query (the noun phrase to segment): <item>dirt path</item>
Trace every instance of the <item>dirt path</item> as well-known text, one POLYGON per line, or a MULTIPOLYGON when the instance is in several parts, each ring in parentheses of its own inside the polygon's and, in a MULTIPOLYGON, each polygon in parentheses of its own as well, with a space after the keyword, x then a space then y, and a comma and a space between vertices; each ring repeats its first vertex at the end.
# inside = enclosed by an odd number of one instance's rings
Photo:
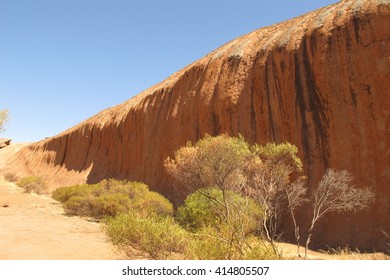
POLYGON ((17 260, 43 260, 96 260, 119 259, 108 242, 106 242, 104 234, 101 230, 99 224, 93 223, 77 217, 69 217, 64 215, 62 208, 56 201, 49 197, 23 193, 22 190, 13 184, 0 179, 0 259, 17 260))
POLYGON ((93 223, 78 217, 71 217, 65 216, 61 205, 49 196, 29 194, 24 193, 22 189, 13 184, 3 180, 3 170, 6 166, 6 162, 11 156, 22 148, 27 143, 17 143, 0 150, 0 260, 87 260, 96 260, 119 259, 119 257, 113 250, 110 244, 105 240, 105 236, 98 223, 93 223))

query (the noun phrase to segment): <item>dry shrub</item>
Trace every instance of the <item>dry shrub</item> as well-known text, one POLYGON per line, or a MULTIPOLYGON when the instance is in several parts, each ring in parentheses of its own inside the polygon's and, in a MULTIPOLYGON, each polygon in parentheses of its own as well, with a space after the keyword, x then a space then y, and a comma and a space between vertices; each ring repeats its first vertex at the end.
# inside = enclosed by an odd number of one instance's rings
POLYGON ((97 185, 82 184, 82 185, 71 186, 67 187, 62 187, 57 189, 52 193, 52 197, 56 200, 62 203, 66 202, 73 197, 84 197, 90 195, 97 186, 97 185))
POLYGON ((253 236, 242 237, 232 235, 232 230, 226 224, 219 229, 210 227, 204 228, 197 233, 193 235, 189 242, 188 248, 185 256, 190 259, 205 260, 270 260, 279 259, 279 256, 275 254, 271 245, 260 238, 253 236))
POLYGON ((84 216, 89 216, 98 219, 108 216, 112 217, 132 210, 146 216, 156 214, 169 216, 173 214, 173 205, 163 196, 155 192, 150 191, 144 183, 123 181, 109 179, 111 180, 104 180, 96 184, 85 184, 67 187, 58 188, 53 192, 52 197, 63 204, 66 211, 70 214, 84 216))
POLYGON ((24 177, 20 179, 17 183, 18 186, 22 187, 25 191, 27 193, 33 193, 40 194, 44 193, 47 189, 47 186, 45 181, 43 178, 36 176, 27 176, 29 177, 24 177))
POLYGON ((116 194, 108 194, 97 197, 91 196, 73 196, 68 199, 63 205, 68 214, 75 215, 84 216, 88 216, 97 219, 101 219, 106 216, 115 216, 121 213, 128 212, 131 208, 131 202, 129 198, 125 195, 118 193, 116 194))
POLYGON ((346 247, 329 248, 325 250, 320 250, 322 254, 323 253, 328 255, 330 259, 339 260, 389 260, 390 258, 389 256, 382 252, 366 253, 361 252, 357 249, 350 248, 349 246, 344 246, 346 247))
POLYGON ((168 259, 172 254, 177 253, 181 254, 185 252, 188 238, 188 234, 185 230, 175 223, 171 217, 154 215, 143 217, 134 212, 129 212, 112 218, 108 218, 105 222, 104 229, 111 242, 131 258, 134 248, 148 253, 151 258, 156 259, 168 259))
POLYGON ((6 173, 5 175, 4 173, 4 178, 6 181, 14 183, 18 181, 19 179, 19 177, 14 173, 6 173))

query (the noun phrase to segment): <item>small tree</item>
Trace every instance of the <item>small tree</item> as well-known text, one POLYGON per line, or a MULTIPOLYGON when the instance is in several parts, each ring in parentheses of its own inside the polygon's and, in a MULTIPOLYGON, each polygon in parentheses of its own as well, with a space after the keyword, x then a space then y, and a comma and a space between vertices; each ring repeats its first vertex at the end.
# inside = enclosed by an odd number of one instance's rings
POLYGON ((287 212, 291 213, 293 219, 297 241, 299 243, 299 228, 296 221, 294 212, 296 208, 302 204, 304 200, 305 190, 301 180, 296 181, 295 178, 302 168, 302 164, 297 155, 298 150, 295 146, 289 143, 276 144, 270 143, 264 146, 257 146, 256 149, 258 156, 257 160, 252 162, 247 171, 249 182, 250 193, 264 209, 263 229, 266 237, 273 247, 276 254, 280 254, 274 242, 278 238, 279 230, 278 230, 282 217, 287 212))
POLYGON ((294 212, 296 208, 303 203, 304 187, 295 180, 302 168, 302 164, 297 155, 298 149, 290 143, 283 143, 279 144, 271 143, 264 146, 251 146, 241 137, 236 138, 221 135, 216 137, 207 136, 198 142, 195 146, 189 145, 178 150, 174 159, 168 158, 165 162, 165 166, 168 172, 190 192, 198 190, 210 203, 213 207, 214 212, 218 212, 222 222, 237 225, 233 218, 237 216, 232 213, 239 211, 239 206, 232 198, 232 194, 236 192, 254 198, 259 206, 263 210, 264 216, 261 227, 267 239, 271 244, 275 254, 279 255, 275 242, 278 237, 278 228, 283 215, 290 212, 293 216, 297 239, 299 241, 299 229, 296 222, 294 212), (217 197, 210 195, 210 186, 219 189, 222 195, 217 197))
POLYGON ((216 137, 207 136, 203 139, 199 141, 193 146, 189 144, 176 151, 174 160, 169 158, 165 161, 165 167, 169 174, 184 187, 186 193, 196 192, 197 195, 202 197, 216 215, 219 222, 218 230, 213 231, 216 239, 227 243, 227 258, 234 258, 233 252, 238 251, 242 254, 242 250, 245 245, 245 240, 248 233, 246 229, 246 222, 248 211, 256 211, 253 209, 247 209, 250 205, 248 197, 244 196, 238 199, 238 195, 245 193, 245 188, 247 179, 244 172, 245 168, 255 156, 251 149, 250 145, 241 137, 230 137, 226 135, 220 135, 216 137))
POLYGON ((176 151, 174 159, 167 158, 164 165, 168 173, 178 182, 183 186, 187 194, 199 190, 206 190, 201 193, 208 199, 219 208, 222 206, 221 216, 225 221, 229 221, 233 200, 231 197, 231 191, 237 192, 241 192, 244 187, 246 182, 246 178, 243 172, 245 166, 253 155, 247 142, 241 137, 230 137, 224 134, 216 137, 207 136, 194 145, 188 144, 176 151), (222 194, 221 199, 217 199, 208 193, 209 187, 214 187, 220 190, 222 194))
POLYGON ((300 177, 297 181, 293 183, 288 185, 285 191, 287 202, 287 207, 292 219, 294 227, 294 235, 296 240, 297 248, 297 256, 300 257, 300 228, 297 222, 295 213, 296 209, 304 204, 308 200, 305 198, 307 190, 305 186, 306 182, 305 177, 300 177))
POLYGON ((40 177, 36 176, 28 176, 20 179, 16 184, 24 189, 26 193, 33 193, 40 194, 44 193, 47 189, 48 188, 46 183, 44 179, 40 177))
POLYGON ((344 170, 338 171, 331 169, 327 169, 321 181, 313 191, 312 197, 313 207, 313 215, 306 240, 305 253, 305 260, 307 257, 307 253, 308 249, 316 222, 328 213, 333 212, 357 211, 365 208, 374 201, 374 193, 369 189, 359 189, 352 185, 353 178, 349 172, 344 170))
POLYGON ((4 127, 5 123, 7 123, 8 122, 10 118, 9 111, 7 110, 1 110, 0 113, 0 133, 1 133, 5 130, 4 127))
POLYGON ((231 207, 230 215, 228 221, 224 220, 222 204, 216 204, 215 201, 222 201, 222 192, 216 188, 211 188, 207 190, 200 189, 187 197, 184 204, 178 208, 176 218, 180 224, 193 233, 195 238, 199 241, 209 238, 219 245, 218 253, 215 255, 222 259, 242 259, 252 248, 251 240, 247 239, 255 233, 263 217, 263 211, 254 200, 246 196, 229 191, 229 195, 231 207), (203 194, 208 193, 207 197, 203 194))

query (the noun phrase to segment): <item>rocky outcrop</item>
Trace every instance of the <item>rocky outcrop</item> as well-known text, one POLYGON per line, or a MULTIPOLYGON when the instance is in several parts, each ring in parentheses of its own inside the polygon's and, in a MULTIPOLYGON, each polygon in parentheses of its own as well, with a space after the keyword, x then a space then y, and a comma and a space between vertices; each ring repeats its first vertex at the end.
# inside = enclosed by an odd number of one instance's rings
POLYGON ((1 138, 0 139, 0 149, 5 148, 7 146, 9 146, 12 140, 13 139, 1 138))
POLYGON ((373 186, 376 192, 376 204, 367 212, 345 216, 335 216, 323 221, 313 242, 316 246, 329 245, 344 245, 357 246, 363 249, 385 249, 386 241, 381 231, 390 232, 390 97, 390 0, 356 0, 340 2, 276 25, 260 29, 232 41, 173 75, 166 80, 122 104, 104 111, 59 135, 25 147, 10 160, 12 168, 21 172, 44 175, 54 186, 86 182, 95 182, 105 178, 140 180, 171 198, 176 196, 162 165, 163 160, 188 141, 195 141, 207 134, 216 135, 222 133, 233 135, 240 133, 251 143, 260 143, 289 141, 298 146, 312 184, 318 181, 326 168, 347 169, 356 177, 356 184, 373 186))

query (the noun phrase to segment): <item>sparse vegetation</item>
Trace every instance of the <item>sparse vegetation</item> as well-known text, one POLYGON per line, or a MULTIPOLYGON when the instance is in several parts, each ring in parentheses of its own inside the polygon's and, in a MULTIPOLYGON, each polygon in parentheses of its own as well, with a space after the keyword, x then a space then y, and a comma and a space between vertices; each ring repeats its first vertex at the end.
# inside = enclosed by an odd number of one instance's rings
MULTIPOLYGON (((179 208, 179 218, 188 218, 192 215, 192 223, 188 223, 190 228, 214 224, 219 224, 221 228, 226 225, 233 225, 232 214, 237 207, 232 198, 232 193, 238 193, 244 197, 253 197, 263 211, 262 224, 258 227, 258 231, 270 242, 276 256, 280 256, 275 241, 279 240, 281 235, 279 225, 287 213, 293 221, 294 231, 299 256, 301 229, 295 213, 298 208, 306 204, 313 206, 313 218, 307 234, 305 250, 306 255, 316 222, 328 212, 356 211, 367 207, 374 199, 373 193, 368 189, 358 189, 351 184, 352 176, 345 171, 339 171, 328 170, 323 179, 315 189, 309 193, 306 183, 306 178, 302 173, 302 163, 297 155, 298 151, 296 147, 289 143, 270 143, 263 146, 255 145, 251 146, 241 137, 230 137, 226 135, 221 135, 216 137, 207 136, 195 144, 188 144, 176 151, 173 159, 169 158, 164 163, 167 171, 176 181, 181 188, 188 193, 200 190, 199 194, 204 197, 204 201, 208 201, 209 206, 197 207, 191 211, 187 204, 186 212, 179 208), (221 197, 216 198, 204 191, 216 187, 221 193, 221 197), (205 214, 205 218, 201 221, 195 217, 205 214), (210 217, 210 213, 217 214, 215 218, 210 217)), ((242 230, 240 235, 235 235, 235 241, 231 240, 230 245, 246 238, 242 230)), ((223 240, 224 238, 214 232, 213 238, 223 240)), ((231 227, 232 232, 239 232, 238 228, 231 227)), ((245 243, 239 243, 242 248, 245 243)), ((243 211, 239 216, 245 215, 243 211)))
POLYGON ((142 216, 133 211, 123 214, 121 214, 114 218, 110 218, 105 221, 104 229, 107 235, 113 244, 119 247, 131 258, 133 248, 141 250, 149 254, 150 257, 154 259, 166 259, 175 254, 184 254, 188 240, 189 234, 174 221, 172 217, 157 215, 142 216))
POLYGON ((329 212, 337 212, 364 209, 373 199, 373 193, 368 189, 358 189, 351 185, 352 176, 345 171, 328 170, 321 182, 309 194, 306 179, 301 173, 303 165, 297 155, 297 148, 289 143, 250 146, 241 136, 236 138, 222 135, 215 137, 207 136, 194 145, 189 144, 177 151, 173 159, 168 158, 164 164, 168 172, 179 183, 178 187, 186 197, 175 213, 172 204, 160 194, 150 191, 146 185, 141 183, 113 180, 104 180, 97 184, 86 184, 61 188, 53 192, 53 198, 61 202, 68 213, 83 216, 89 216, 103 221, 103 228, 112 243, 129 257, 133 255, 134 249, 144 251, 149 258, 158 259, 174 258, 227 260, 232 259, 279 259, 283 258, 277 247, 276 242, 280 235, 279 227, 283 216, 292 218, 299 256, 300 236, 300 227, 295 212, 306 203, 313 206, 313 215, 306 242, 306 255, 314 226, 319 219, 329 212))
POLYGON ((40 177, 36 176, 29 176, 21 178, 18 182, 17 180, 17 185, 23 188, 26 193, 33 193, 40 194, 44 193, 47 189, 47 185, 44 179, 40 177))
POLYGON ((8 173, 4 174, 4 179, 9 182, 16 183, 19 179, 19 177, 14 173, 8 173))
MULTIPOLYGON (((224 222, 223 217, 223 207, 220 202, 223 198, 222 192, 216 188, 207 188, 205 189, 200 189, 187 197, 183 205, 178 208, 176 216, 178 222, 186 228, 193 232, 195 232, 205 227, 219 228, 224 222)), ((230 224, 238 226, 245 236, 256 231, 257 226, 261 221, 263 217, 263 210, 257 205, 253 199, 243 196, 238 193, 232 193, 228 195, 232 200, 230 203, 234 206, 231 211, 230 224)))
POLYGON ((157 193, 150 191, 146 185, 138 182, 134 182, 120 181, 111 179, 105 180, 97 184, 85 184, 67 187, 58 188, 53 192, 52 197, 62 203, 65 209, 69 214, 92 217, 96 219, 101 219, 107 216, 113 216, 133 210, 147 215, 151 214, 166 215, 173 215, 173 205, 164 197, 157 193))
POLYGON ((344 246, 346 247, 329 248, 326 250, 320 250, 321 253, 328 255, 329 260, 330 259, 345 260, 389 260, 390 258, 389 256, 383 253, 363 253, 361 252, 357 249, 353 249, 348 246, 344 246))
POLYGON ((246 167, 255 159, 256 155, 253 148, 241 137, 230 137, 226 135, 221 135, 216 137, 207 136, 193 145, 189 144, 175 152, 175 159, 168 158, 165 162, 166 169, 183 187, 189 193, 194 193, 187 198, 185 203, 179 210, 178 215, 179 221, 183 222, 189 229, 193 230, 203 238, 196 243, 201 244, 208 241, 215 244, 216 251, 221 259, 242 259, 246 253, 245 249, 248 245, 246 240, 248 235, 256 230, 263 219, 263 210, 249 196, 245 195, 247 182, 245 174, 246 167))
POLYGON ((92 195, 84 196, 73 196, 63 204, 68 213, 74 215, 84 216, 88 216, 92 217, 96 219, 101 219, 106 216, 115 216, 121 213, 125 213, 131 209, 131 201, 128 196, 120 193, 114 194, 105 194, 97 197, 92 195))
POLYGON ((254 234, 263 217, 263 211, 258 206, 253 199, 241 195, 231 191, 226 192, 229 198, 228 202, 230 207, 229 220, 225 220, 225 215, 223 203, 223 194, 221 190, 217 188, 207 188, 198 190, 187 197, 184 204, 177 210, 177 219, 181 225, 193 233, 189 248, 191 258, 202 259, 244 259, 247 253, 251 251, 251 247, 248 241, 248 237, 254 234))
POLYGON ((359 210, 366 208, 373 202, 375 197, 373 192, 369 188, 359 189, 352 185, 352 175, 348 172, 344 170, 340 171, 336 171, 332 169, 328 169, 320 182, 313 191, 312 197, 313 209, 313 213, 311 223, 306 240, 305 253, 305 257, 306 259, 309 243, 310 243, 314 227, 318 220, 319 220, 328 213, 333 212, 360 211, 359 210))
MULTIPOLYGON (((301 172, 302 164, 297 155, 298 150, 295 146, 289 143, 276 144, 270 143, 264 146, 255 145, 251 146, 241 137, 230 137, 226 135, 221 135, 216 137, 207 136, 194 145, 190 144, 176 151, 174 159, 168 158, 165 162, 166 169, 187 192, 191 192, 201 189, 200 193, 218 215, 219 221, 231 224, 232 212, 240 208, 233 200, 231 195, 239 193, 243 197, 254 199, 262 211, 263 216, 257 225, 257 230, 262 233, 272 245, 276 254, 278 254, 277 248, 274 242, 278 237, 278 229, 282 216, 289 210, 295 220, 294 210, 303 203, 305 192, 303 187, 302 180, 292 181, 292 175, 301 172), (222 195, 217 198, 204 191, 212 187, 219 189, 222 195)), ((241 212, 240 217, 246 216, 241 212)), ((299 241, 299 235, 297 230, 297 236, 299 241)), ((297 223, 294 228, 298 229, 297 223)))
POLYGON ((254 146, 257 157, 248 166, 246 172, 248 183, 248 192, 264 209, 263 230, 265 236, 272 246, 276 254, 280 254, 275 243, 280 237, 279 226, 284 215, 289 212, 294 222, 295 234, 299 252, 299 238, 300 240, 299 228, 295 216, 295 212, 296 208, 303 204, 306 191, 303 180, 297 176, 302 170, 302 161, 297 157, 298 150, 295 146, 289 143, 276 144, 274 143, 269 143, 264 146, 254 146), (294 177, 298 177, 296 180, 291 179, 294 177))
POLYGON ((244 167, 250 160, 254 156, 249 146, 242 137, 235 138, 224 135, 213 137, 207 135, 205 138, 199 141, 194 146, 190 143, 176 151, 174 159, 167 158, 164 165, 169 174, 180 183, 184 190, 185 195, 200 189, 212 187, 218 188, 222 192, 223 198, 222 205, 224 209, 224 219, 228 221, 230 208, 228 203, 229 197, 228 191, 233 191, 240 192, 245 185, 244 167))
POLYGON ((260 237, 254 235, 240 236, 235 235, 231 225, 224 223, 217 228, 213 227, 202 227, 197 233, 193 233, 189 241, 186 256, 188 259, 209 260, 231 260, 270 259, 279 259, 279 256, 275 254, 269 243, 260 237))

